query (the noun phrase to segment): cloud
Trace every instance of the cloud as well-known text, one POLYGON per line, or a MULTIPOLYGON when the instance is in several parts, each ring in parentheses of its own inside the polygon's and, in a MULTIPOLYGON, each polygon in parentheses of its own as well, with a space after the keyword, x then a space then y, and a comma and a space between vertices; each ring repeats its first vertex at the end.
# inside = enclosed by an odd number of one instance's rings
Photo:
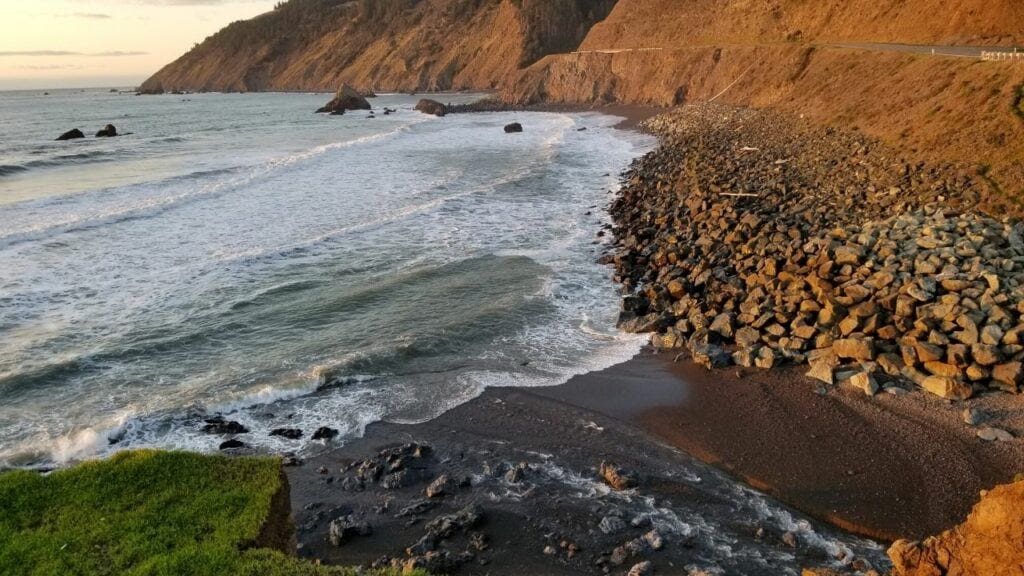
POLYGON ((100 57, 119 57, 142 56, 148 55, 150 53, 143 51, 109 51, 107 52, 102 52, 98 53, 86 54, 87 56, 100 57))
POLYGON ((82 53, 66 51, 44 50, 39 50, 37 51, 0 51, 0 57, 9 56, 69 56, 80 55, 82 53))
POLYGON ((35 51, 0 51, 0 57, 45 57, 68 56, 105 57, 120 57, 141 56, 148 55, 148 52, 140 51, 112 51, 92 53, 86 53, 70 51, 46 50, 39 50, 35 51))
POLYGON ((81 69, 84 67, 77 65, 23 65, 14 67, 18 69, 39 71, 58 70, 72 70, 81 69))
POLYGON ((111 15, 102 13, 93 13, 77 12, 70 15, 77 18, 92 19, 110 19, 113 17, 111 15))

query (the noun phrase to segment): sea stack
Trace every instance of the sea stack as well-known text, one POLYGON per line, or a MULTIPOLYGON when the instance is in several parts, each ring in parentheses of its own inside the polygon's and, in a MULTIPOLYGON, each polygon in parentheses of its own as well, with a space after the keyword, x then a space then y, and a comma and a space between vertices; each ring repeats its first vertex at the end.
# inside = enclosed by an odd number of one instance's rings
POLYGON ((371 110, 372 106, 359 92, 347 84, 344 84, 338 91, 333 99, 324 106, 317 110, 317 113, 328 113, 334 115, 339 115, 344 114, 346 110, 371 110))

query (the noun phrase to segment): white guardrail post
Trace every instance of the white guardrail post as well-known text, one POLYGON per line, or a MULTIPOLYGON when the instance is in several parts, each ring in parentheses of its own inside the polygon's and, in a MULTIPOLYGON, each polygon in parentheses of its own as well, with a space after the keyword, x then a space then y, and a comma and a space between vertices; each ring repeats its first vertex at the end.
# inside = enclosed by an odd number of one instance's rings
POLYGON ((982 51, 981 55, 981 59, 987 61, 1024 61, 1024 52, 1019 52, 1015 48, 1013 52, 1005 51, 982 51))

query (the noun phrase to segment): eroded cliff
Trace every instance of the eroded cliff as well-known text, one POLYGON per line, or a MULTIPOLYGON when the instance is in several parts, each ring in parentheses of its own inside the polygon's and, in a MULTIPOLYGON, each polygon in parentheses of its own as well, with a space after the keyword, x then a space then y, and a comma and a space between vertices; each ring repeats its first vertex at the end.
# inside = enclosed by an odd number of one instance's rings
POLYGON ((406 90, 490 89, 501 86, 510 74, 545 55, 572 50, 582 41, 592 25, 607 15, 615 0, 290 0, 268 14, 246 21, 233 23, 157 73, 142 85, 144 91, 202 90, 223 91, 296 90, 334 90, 344 82, 365 89, 406 90))

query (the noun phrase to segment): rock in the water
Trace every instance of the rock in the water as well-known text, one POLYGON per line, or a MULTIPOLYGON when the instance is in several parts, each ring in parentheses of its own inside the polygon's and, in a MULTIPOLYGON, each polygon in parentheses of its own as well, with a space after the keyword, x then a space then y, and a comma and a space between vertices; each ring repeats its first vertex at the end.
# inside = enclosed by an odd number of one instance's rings
POLYGON ((344 84, 339 90, 333 99, 324 106, 317 110, 317 113, 343 114, 348 110, 371 110, 372 106, 359 92, 347 84, 344 84))
POLYGON ((965 522, 938 536, 928 538, 921 542, 899 540, 889 548, 888 554, 893 563, 893 576, 991 575, 1020 574, 1024 556, 1024 480, 1011 484, 997 487, 985 494, 971 512, 965 522))
POLYGON ((372 534, 372 528, 369 523, 357 519, 352 515, 346 515, 331 522, 329 528, 329 540, 332 545, 337 546, 342 546, 353 538, 359 536, 368 536, 372 534))
POLYGON ((219 416, 205 420, 205 424, 202 429, 204 433, 211 434, 231 435, 248 433, 249 431, 245 426, 236 421, 230 421, 223 418, 219 416))
POLYGON ((429 99, 422 99, 415 105, 415 110, 423 113, 440 117, 444 117, 447 113, 447 107, 443 104, 437 101, 429 99))
POLYGON ((628 490, 637 486, 638 482, 634 475, 627 471, 612 463, 602 462, 599 468, 599 474, 602 480, 615 490, 620 491, 628 490))
POLYGON ((446 473, 439 476, 426 487, 425 494, 427 498, 435 498, 443 496, 450 493, 455 489, 455 483, 446 473))
POLYGON ((313 440, 329 440, 335 438, 340 432, 336 429, 331 428, 325 426, 320 428, 315 431, 312 437, 313 440))
POLYGON ((303 435, 303 431, 299 429, 283 428, 279 428, 271 431, 269 436, 276 436, 281 437, 292 440, 296 440, 300 439, 303 435))
POLYGON ((508 124, 504 128, 504 133, 519 133, 523 132, 523 128, 521 124, 516 122, 508 124))
POLYGON ((621 532, 626 529, 626 522, 617 516, 606 516, 599 523, 598 528, 605 534, 613 534, 621 532))
POLYGON ((244 442, 236 439, 230 439, 223 442, 219 445, 219 450, 229 450, 243 448, 247 446, 244 442))
POLYGON ((66 132, 60 135, 56 140, 59 141, 65 141, 69 140, 85 138, 84 133, 80 130, 76 128, 66 132))
POLYGON ((97 132, 95 136, 98 138, 105 137, 115 137, 118 135, 117 130, 115 126, 111 124, 107 124, 106 126, 97 132))

